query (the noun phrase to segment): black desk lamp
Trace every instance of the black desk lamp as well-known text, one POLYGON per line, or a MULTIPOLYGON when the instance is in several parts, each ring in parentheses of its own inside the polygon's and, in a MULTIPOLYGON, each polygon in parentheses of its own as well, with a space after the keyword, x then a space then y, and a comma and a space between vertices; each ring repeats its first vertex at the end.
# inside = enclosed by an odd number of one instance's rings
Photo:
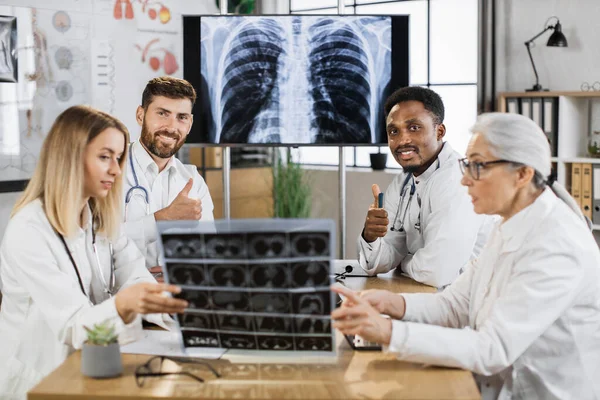
POLYGON ((552 47, 566 47, 568 46, 566 38, 562 32, 562 27, 557 17, 552 17, 545 23, 548 24, 551 18, 556 18, 556 25, 547 25, 543 31, 542 31, 529 40, 525 42, 526 47, 532 64, 536 79, 536 84, 530 89, 526 89, 526 91, 546 91, 549 89, 543 89, 539 82, 539 78, 530 49, 532 42, 547 31, 550 30, 554 30, 551 36, 550 36, 546 45, 552 47))

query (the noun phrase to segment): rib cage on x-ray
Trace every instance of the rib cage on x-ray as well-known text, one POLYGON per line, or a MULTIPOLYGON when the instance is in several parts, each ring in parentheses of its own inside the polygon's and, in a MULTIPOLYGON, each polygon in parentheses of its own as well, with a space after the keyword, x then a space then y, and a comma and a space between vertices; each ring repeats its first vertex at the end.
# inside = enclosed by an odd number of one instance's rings
POLYGON ((218 143, 376 143, 383 116, 381 101, 391 77, 391 21, 389 17, 360 16, 339 18, 327 16, 291 16, 285 18, 281 17, 229 18, 203 17, 202 73, 210 89, 215 132, 210 135, 218 143))
POLYGON ((277 80, 280 69, 281 56, 284 51, 282 41, 285 33, 276 21, 267 19, 261 19, 254 23, 250 24, 240 31, 231 44, 231 48, 226 57, 221 94, 221 112, 222 138, 229 142, 244 142, 248 139, 244 133, 249 131, 256 135, 265 136, 256 141, 265 142, 279 142, 278 99, 278 89, 277 80))
POLYGON ((341 143, 346 142, 366 142, 370 141, 371 96, 369 60, 356 33, 346 24, 340 25, 340 23, 330 18, 322 18, 311 26, 311 49, 309 55, 311 94, 314 101, 312 109, 313 114, 312 126, 318 133, 315 142, 341 143))
POLYGON ((292 228, 267 229, 263 227, 277 228, 282 223, 275 220, 256 220, 260 230, 236 229, 236 221, 216 221, 226 227, 223 232, 212 230, 205 233, 185 231, 161 233, 161 246, 165 259, 167 282, 180 286, 182 290, 176 297, 184 299, 190 303, 184 314, 177 317, 186 347, 223 347, 250 350, 330 351, 334 350, 330 313, 334 305, 329 287, 332 282, 330 268, 333 251, 333 222, 329 221, 316 229, 303 220, 284 222, 292 228))

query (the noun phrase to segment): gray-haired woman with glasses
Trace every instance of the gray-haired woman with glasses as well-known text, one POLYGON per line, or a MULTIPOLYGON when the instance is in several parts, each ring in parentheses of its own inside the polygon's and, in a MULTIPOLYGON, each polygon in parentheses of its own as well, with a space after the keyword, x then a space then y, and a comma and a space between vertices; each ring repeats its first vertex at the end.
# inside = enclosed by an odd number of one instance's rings
POLYGON ((549 145, 543 132, 533 121, 520 115, 492 113, 481 115, 472 129, 474 134, 467 149, 467 158, 459 161, 464 174, 461 184, 467 187, 477 213, 501 216, 479 258, 469 264, 464 273, 443 292, 435 294, 395 294, 379 290, 354 293, 344 288, 333 290, 348 296, 343 306, 332 313, 336 327, 345 333, 362 335, 367 340, 380 342, 404 360, 468 369, 475 373, 484 399, 600 399, 600 255, 600 251, 579 208, 563 187, 550 178, 551 164, 549 145), (380 312, 394 317, 393 321, 381 317, 380 312))

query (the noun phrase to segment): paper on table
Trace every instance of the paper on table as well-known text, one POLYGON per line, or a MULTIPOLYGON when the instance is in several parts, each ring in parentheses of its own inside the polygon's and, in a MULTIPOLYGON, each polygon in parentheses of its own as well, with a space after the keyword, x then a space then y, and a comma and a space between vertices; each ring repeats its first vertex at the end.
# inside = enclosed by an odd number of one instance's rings
POLYGON ((228 349, 216 348, 190 348, 183 350, 181 344, 181 333, 161 330, 144 330, 144 336, 135 342, 121 346, 121 353, 130 354, 137 354, 160 355, 175 357, 189 357, 211 359, 219 359, 228 349))

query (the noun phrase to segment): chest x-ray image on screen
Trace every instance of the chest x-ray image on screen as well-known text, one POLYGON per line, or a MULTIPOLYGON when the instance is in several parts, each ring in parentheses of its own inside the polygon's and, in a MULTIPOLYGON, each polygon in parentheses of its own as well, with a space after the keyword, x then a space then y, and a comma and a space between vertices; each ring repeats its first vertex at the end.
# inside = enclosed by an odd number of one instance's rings
MULTIPOLYGON (((401 17, 379 16, 332 16, 297 15, 293 16, 199 16, 200 53, 199 102, 200 111, 199 132, 192 132, 192 138, 200 136, 199 142, 219 144, 360 144, 385 143, 383 102, 394 88, 407 84, 408 60, 399 50, 394 63, 393 42, 405 44, 408 40, 408 34, 399 34, 392 27, 401 17), (398 73, 394 75, 393 63, 398 73)), ((190 68, 198 68, 194 55, 187 52, 184 76, 194 82, 194 72, 190 73, 190 68)), ((199 22, 186 17, 184 26, 199 22)), ((187 42, 194 39, 185 32, 187 42)), ((408 18, 400 21, 408 26, 408 18)), ((186 50, 193 44, 185 43, 186 50)))
POLYGON ((183 346, 187 348, 204 347, 219 347, 243 350, 261 350, 334 352, 334 338, 330 317, 334 298, 329 288, 334 279, 330 276, 334 247, 334 223, 328 220, 271 220, 250 220, 216 221, 210 224, 189 221, 163 222, 158 223, 161 240, 161 256, 164 260, 166 282, 180 286, 182 290, 178 297, 189 301, 185 314, 176 316, 182 333, 183 346))

